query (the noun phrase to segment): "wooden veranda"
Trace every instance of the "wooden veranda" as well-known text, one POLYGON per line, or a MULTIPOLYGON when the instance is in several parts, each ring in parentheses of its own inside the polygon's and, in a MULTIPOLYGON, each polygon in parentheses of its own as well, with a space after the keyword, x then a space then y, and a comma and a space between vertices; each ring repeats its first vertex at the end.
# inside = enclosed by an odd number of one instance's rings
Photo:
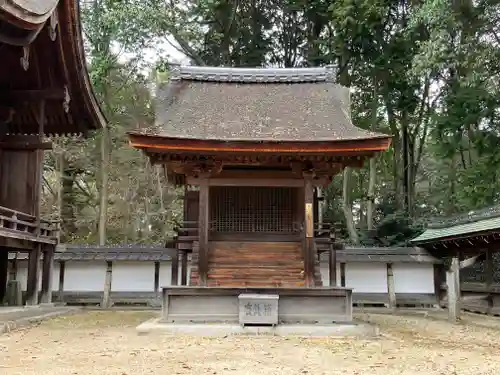
POLYGON ((6 291, 8 252, 14 250, 29 252, 29 272, 26 304, 38 304, 39 264, 42 252, 44 260, 42 270, 43 275, 41 301, 51 302, 51 269, 59 231, 57 223, 47 221, 41 217, 40 208, 44 151, 51 148, 51 143, 46 140, 45 136, 83 134, 103 126, 104 120, 91 89, 84 56, 78 2, 70 0, 7 0, 0 3, 0 221, 0 304, 6 291))

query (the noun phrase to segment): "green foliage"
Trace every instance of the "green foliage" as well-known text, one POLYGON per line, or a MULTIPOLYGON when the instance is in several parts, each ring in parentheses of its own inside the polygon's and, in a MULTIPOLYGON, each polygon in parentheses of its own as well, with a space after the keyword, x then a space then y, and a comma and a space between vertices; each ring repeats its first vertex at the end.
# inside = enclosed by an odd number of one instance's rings
MULTIPOLYGON (((149 165, 144 156, 127 146, 126 131, 150 125, 154 122, 151 88, 167 82, 170 59, 160 44, 174 44, 193 64, 219 66, 300 66, 337 65, 339 83, 351 86, 352 118, 358 127, 389 133, 394 136, 392 149, 377 157, 375 194, 368 198, 369 167, 355 170, 348 191, 356 228, 362 243, 401 244, 422 229, 416 224, 431 216, 446 215, 499 203, 500 122, 500 37, 499 2, 451 2, 443 0, 427 0, 419 2, 383 0, 341 1, 315 0, 239 1, 217 0, 189 1, 169 0, 95 0, 82 2, 86 47, 92 81, 109 122, 110 163, 108 177, 108 242, 161 241, 171 228, 170 223, 180 214, 177 192, 166 185, 161 171, 149 165), (148 66, 142 57, 146 48, 158 51, 155 66, 148 66), (374 198, 374 230, 367 231, 368 201, 374 198)), ((74 142, 58 140, 56 150, 48 157, 44 201, 47 214, 58 212, 58 181, 64 176, 63 218, 68 239, 75 241, 95 241, 97 233, 101 161, 100 132, 90 138, 74 142)), ((343 214, 342 183, 339 175, 326 191, 326 220, 338 222, 347 241, 346 219, 343 214)))

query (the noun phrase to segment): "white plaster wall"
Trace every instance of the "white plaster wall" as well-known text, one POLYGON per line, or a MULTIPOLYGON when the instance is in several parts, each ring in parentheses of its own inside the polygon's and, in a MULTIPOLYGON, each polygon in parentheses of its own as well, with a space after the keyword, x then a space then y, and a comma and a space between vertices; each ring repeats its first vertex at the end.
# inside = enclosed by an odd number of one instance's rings
MULTIPOLYGON (((321 276, 322 281, 324 286, 330 286, 329 281, 329 267, 328 263, 324 262, 322 262, 320 266, 321 276)), ((340 286, 341 284, 340 268, 340 264, 338 263, 337 262, 336 269, 337 267, 336 274, 337 286, 340 286)))
POLYGON ((60 265, 58 261, 55 261, 54 263, 52 277, 52 291, 58 291, 59 285, 59 281, 60 265))
POLYGON ((171 284, 171 262, 169 261, 163 261, 165 262, 160 262, 159 279, 159 287, 160 289, 163 287, 172 285, 171 284))
POLYGON ((434 294, 434 271, 433 264, 423 263, 398 263, 393 265, 393 270, 395 289, 395 293, 411 293, 434 294))
POLYGON ((112 281, 111 291, 116 292, 154 292, 154 281, 155 269, 154 262, 123 261, 118 262, 113 262, 112 281))
MULTIPOLYGON (((129 262, 123 261, 113 263, 112 291, 154 291, 154 262, 129 262)), ((373 263, 353 262, 346 264, 346 287, 353 288, 354 293, 388 293, 386 263, 373 263)), ((66 265, 64 287, 64 291, 103 291, 106 269, 106 263, 102 261, 67 261, 66 265)), ((395 263, 393 267, 395 289, 396 293, 411 293, 434 294, 434 272, 432 264, 409 263, 395 263)), ((159 287, 171 285, 171 261, 160 262, 159 287)), ((26 291, 27 279, 27 261, 18 261, 18 279, 21 283, 22 290, 26 291)), ((59 287, 59 262, 55 261, 52 278, 52 291, 57 291, 59 287)), ((323 285, 329 286, 329 275, 327 262, 321 262, 321 274, 323 285)), ((340 285, 340 264, 337 264, 337 285, 340 285)), ((188 284, 190 279, 191 265, 188 263, 188 284)), ((41 290, 41 276, 38 289, 41 290)), ((181 272, 179 268, 179 282, 181 272)))
POLYGON ((385 263, 375 263, 354 262, 350 263, 346 263, 345 273, 346 285, 347 288, 352 288, 354 293, 388 293, 387 282, 387 267, 385 263))
MULTIPOLYGON (((22 291, 26 291, 27 287, 27 274, 28 262, 26 261, 18 261, 17 264, 18 269, 17 270, 17 275, 16 279, 20 282, 22 291)), ((41 289, 41 281, 40 279, 39 285, 39 289, 41 289)), ((41 268, 41 263, 40 266, 41 268)))
POLYGON ((106 261, 68 261, 65 266, 64 291, 83 291, 102 292, 104 288, 106 269, 106 261))
MULTIPOLYGON (((26 291, 27 287, 28 262, 29 261, 18 261, 17 280, 20 281, 22 291, 26 291)), ((59 285, 59 263, 55 261, 52 276, 52 290, 57 292, 59 285)), ((42 262, 40 262, 39 270, 40 274, 38 289, 41 291, 42 281, 42 262)))
MULTIPOLYGON (((28 262, 29 261, 18 261, 17 268, 18 266, 17 275, 17 280, 20 281, 22 291, 26 291, 27 287, 28 262)), ((40 276, 38 284, 38 288, 39 292, 41 290, 42 280, 42 262, 40 262, 39 267, 40 276)))
POLYGON ((190 283, 191 275, 190 277, 191 271, 191 264, 192 263, 188 262, 187 271, 187 285, 190 285, 190 283))

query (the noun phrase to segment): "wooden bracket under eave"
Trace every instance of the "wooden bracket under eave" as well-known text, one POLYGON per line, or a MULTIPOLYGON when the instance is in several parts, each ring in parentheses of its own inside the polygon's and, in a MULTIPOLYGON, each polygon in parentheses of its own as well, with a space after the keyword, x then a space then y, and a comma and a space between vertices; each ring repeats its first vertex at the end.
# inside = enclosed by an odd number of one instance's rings
POLYGON ((0 142, 0 149, 5 150, 52 150, 54 145, 50 142, 40 142, 36 143, 22 142, 14 142, 16 143, 8 142, 0 142))
POLYGON ((50 17, 49 30, 49 36, 52 41, 55 41, 57 37, 57 28, 59 23, 58 12, 57 14, 57 9, 56 7, 50 17))

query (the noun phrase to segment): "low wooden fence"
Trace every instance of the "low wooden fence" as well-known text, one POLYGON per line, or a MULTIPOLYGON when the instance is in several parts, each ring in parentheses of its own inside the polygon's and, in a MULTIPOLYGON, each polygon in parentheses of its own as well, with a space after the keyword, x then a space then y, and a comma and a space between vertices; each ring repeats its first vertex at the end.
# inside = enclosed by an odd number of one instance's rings
MULTIPOLYGON (((159 306, 161 287, 173 284, 176 275, 180 283, 180 272, 176 274, 172 272, 172 255, 175 249, 165 249, 160 247, 134 246, 67 246, 63 252, 56 253, 52 284, 53 301, 76 305, 97 305, 107 301, 108 305, 136 305, 159 306), (105 295, 106 288, 110 292, 105 295)), ((347 248, 337 253, 337 285, 353 288, 353 300, 355 305, 372 306, 429 306, 438 304, 435 275, 440 266, 440 261, 430 256, 421 249, 404 248, 347 248)), ((20 280, 23 291, 25 289, 27 269, 26 253, 10 253, 10 279, 20 280)), ((328 285, 329 279, 328 254, 323 254, 320 259, 321 273, 324 285, 328 285)))

